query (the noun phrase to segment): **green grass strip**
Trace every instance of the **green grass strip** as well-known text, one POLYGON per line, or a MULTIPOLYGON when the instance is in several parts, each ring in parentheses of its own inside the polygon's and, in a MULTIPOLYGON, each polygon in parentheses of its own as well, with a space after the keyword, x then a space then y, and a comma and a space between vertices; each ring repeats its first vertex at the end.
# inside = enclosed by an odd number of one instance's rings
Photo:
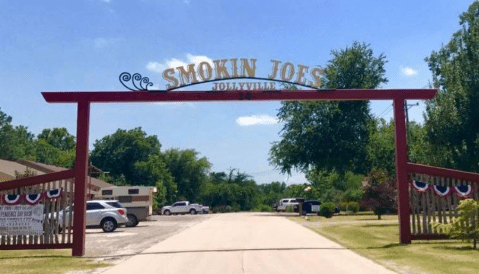
POLYGON ((399 245, 399 229, 396 216, 383 216, 382 221, 373 216, 363 215, 335 216, 329 219, 315 216, 310 217, 306 220, 300 217, 289 217, 299 223, 355 252, 399 273, 414 273, 449 274, 454 273, 475 274, 479 273, 479 250, 472 250, 472 244, 456 240, 448 240, 414 241, 409 245, 399 245))
POLYGON ((96 262, 91 259, 72 257, 71 254, 71 250, 22 250, 16 251, 0 251, 0 265, 1 273, 17 274, 39 274, 62 273, 70 271, 77 271, 90 270, 101 267, 105 267, 109 265, 101 262, 96 262))

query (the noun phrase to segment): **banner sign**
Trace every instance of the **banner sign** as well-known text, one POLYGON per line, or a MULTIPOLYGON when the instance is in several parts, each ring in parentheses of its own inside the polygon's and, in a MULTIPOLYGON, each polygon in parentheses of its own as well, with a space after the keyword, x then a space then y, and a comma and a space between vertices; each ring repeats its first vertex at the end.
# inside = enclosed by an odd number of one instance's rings
POLYGON ((197 64, 191 64, 165 69, 161 74, 162 78, 166 81, 166 90, 147 90, 148 86, 153 86, 148 77, 142 77, 138 72, 132 75, 126 72, 120 73, 120 82, 127 88, 133 91, 141 91, 164 92, 188 86, 205 83, 227 80, 243 79, 269 81, 267 82, 241 82, 215 83, 211 90, 215 92, 239 90, 260 91, 273 91, 278 90, 275 82, 287 83, 314 89, 320 89, 321 85, 321 77, 324 73, 323 69, 316 67, 311 67, 300 64, 296 65, 290 62, 284 62, 277 60, 270 60, 270 73, 265 77, 256 77, 257 59, 237 58, 223 59, 213 60, 210 62, 204 61, 197 64))
POLYGON ((4 206, 0 206, 0 235, 43 235, 44 212, 44 208, 43 204, 38 204, 36 205, 24 205, 4 206))

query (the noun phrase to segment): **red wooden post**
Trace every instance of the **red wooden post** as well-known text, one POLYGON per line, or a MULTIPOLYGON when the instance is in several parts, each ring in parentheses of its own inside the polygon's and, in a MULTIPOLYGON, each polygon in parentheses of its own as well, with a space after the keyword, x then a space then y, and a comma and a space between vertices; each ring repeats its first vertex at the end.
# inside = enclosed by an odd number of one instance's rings
POLYGON ((88 146, 89 134, 90 102, 88 101, 79 101, 78 104, 76 152, 75 173, 75 183, 74 190, 75 194, 74 201, 74 214, 73 218, 74 222, 73 227, 73 241, 72 256, 83 256, 85 252, 85 239, 86 217, 86 191, 87 173, 89 154, 88 146))
POLYGON ((400 244, 407 244, 411 243, 410 216, 409 189, 408 183, 407 162, 407 150, 406 129, 404 108, 405 98, 398 98, 394 100, 394 109, 395 131, 396 155, 396 171, 399 205, 398 214, 399 218, 400 238, 400 244))

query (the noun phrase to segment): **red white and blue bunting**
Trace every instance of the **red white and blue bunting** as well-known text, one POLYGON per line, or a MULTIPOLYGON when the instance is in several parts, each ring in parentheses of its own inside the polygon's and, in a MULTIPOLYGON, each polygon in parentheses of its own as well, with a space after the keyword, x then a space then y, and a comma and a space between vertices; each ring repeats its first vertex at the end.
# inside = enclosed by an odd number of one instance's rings
POLYGON ((447 196, 450 192, 450 187, 446 186, 440 186, 434 185, 433 187, 435 194, 441 197, 443 197, 447 196))
POLYGON ((51 190, 43 193, 31 194, 11 194, 3 195, 3 202, 6 204, 10 205, 14 205, 18 204, 22 201, 25 201, 27 204, 32 205, 38 204, 43 198, 50 200, 60 198, 63 192, 62 188, 58 188, 58 189, 51 190))
POLYGON ((430 190, 430 185, 426 183, 418 181, 413 181, 412 184, 415 189, 419 192, 426 192, 429 188, 430 190))
POLYGON ((460 186, 457 186, 453 187, 453 190, 459 197, 464 198, 470 198, 472 195, 472 189, 471 185, 464 185, 460 186))
POLYGON ((25 202, 30 205, 34 205, 38 203, 43 197, 43 193, 39 193, 37 194, 26 194, 25 197, 25 202))
POLYGON ((427 183, 422 182, 413 180, 412 183, 413 188, 417 191, 423 193, 429 190, 433 190, 435 194, 441 197, 445 197, 451 193, 452 192, 456 193, 456 195, 460 198, 471 198, 472 196, 472 186, 470 185, 464 185, 452 187, 445 186, 431 185, 427 183))
POLYGON ((8 194, 6 195, 4 195, 4 202, 10 205, 15 205, 20 203, 22 199, 22 195, 8 194))
POLYGON ((62 189, 60 188, 52 190, 51 190, 45 193, 47 199, 55 199, 60 197, 62 193, 62 189))

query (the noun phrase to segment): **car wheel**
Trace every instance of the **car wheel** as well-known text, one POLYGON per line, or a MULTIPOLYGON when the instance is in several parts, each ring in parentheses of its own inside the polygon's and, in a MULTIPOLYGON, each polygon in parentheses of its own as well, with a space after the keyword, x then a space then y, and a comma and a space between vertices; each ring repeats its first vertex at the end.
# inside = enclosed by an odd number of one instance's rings
POLYGON ((135 215, 132 214, 128 214, 127 216, 128 220, 129 221, 125 223, 126 227, 134 227, 138 225, 138 221, 135 215))
POLYGON ((304 210, 302 210, 302 215, 305 216, 307 215, 307 212, 304 210))
POLYGON ((171 214, 169 210, 166 210, 162 213, 165 215, 169 216, 171 214))
POLYGON ((191 209, 190 212, 191 215, 195 215, 197 213, 195 209, 191 209))
POLYGON ((104 232, 112 232, 117 228, 117 224, 115 220, 111 218, 106 218, 104 219, 103 219, 100 225, 104 232))

